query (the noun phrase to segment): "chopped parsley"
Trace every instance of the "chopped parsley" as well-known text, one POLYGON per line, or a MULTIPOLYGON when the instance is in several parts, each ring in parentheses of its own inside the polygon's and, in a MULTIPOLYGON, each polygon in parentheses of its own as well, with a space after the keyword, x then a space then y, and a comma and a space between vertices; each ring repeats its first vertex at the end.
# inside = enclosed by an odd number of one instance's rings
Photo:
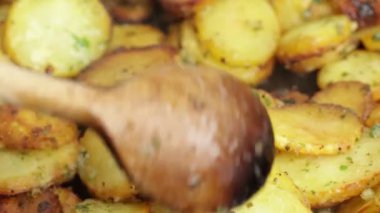
POLYGON ((380 137, 380 124, 376 124, 372 126, 370 130, 370 135, 372 138, 376 138, 380 137))
POLYGON ((75 48, 79 49, 80 48, 89 48, 90 44, 90 41, 85 37, 80 37, 74 34, 72 36, 73 38, 75 43, 74 44, 75 48))
POLYGON ((346 165, 342 165, 338 168, 342 171, 344 171, 348 169, 348 166, 346 165))
POLYGON ((372 39, 372 40, 376 41, 380 41, 380 32, 377 32, 373 34, 372 39))

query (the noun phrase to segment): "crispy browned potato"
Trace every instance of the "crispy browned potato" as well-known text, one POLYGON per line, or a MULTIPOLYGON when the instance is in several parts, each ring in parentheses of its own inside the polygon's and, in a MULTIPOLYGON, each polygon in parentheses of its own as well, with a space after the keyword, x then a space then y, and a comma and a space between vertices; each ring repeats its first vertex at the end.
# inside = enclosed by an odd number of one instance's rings
POLYGON ((342 12, 347 15, 352 19, 357 21, 358 22, 360 27, 365 27, 380 24, 380 1, 378 0, 333 0, 334 5, 342 12))
POLYGON ((312 97, 312 101, 319 103, 328 103, 340 105, 350 109, 357 114, 362 121, 365 121, 369 115, 371 111, 373 103, 371 90, 368 85, 357 81, 349 81, 345 82, 338 82, 331 84, 324 89, 318 92, 312 97))
POLYGON ((337 209, 336 213, 376 213, 380 212, 380 186, 377 186, 373 188, 369 188, 363 191, 360 195, 353 198, 339 205, 337 209))
POLYGON ((279 108, 268 108, 268 110, 273 127, 276 148, 280 150, 301 154, 316 155, 330 155, 345 152, 351 149, 362 133, 362 124, 357 116, 349 110, 340 106, 334 105, 310 104, 300 104, 290 105, 279 108))
POLYGON ((75 212, 78 213, 151 213, 150 209, 149 204, 145 203, 118 203, 104 202, 97 200, 92 199, 88 199, 76 205, 75 212))
POLYGON ((78 172, 81 179, 92 194, 97 198, 104 200, 110 200, 117 201, 126 200, 132 198, 137 192, 134 185, 131 182, 114 157, 104 141, 98 133, 91 129, 88 129, 80 140, 81 148, 81 153, 79 159, 79 165, 78 172))
POLYGON ((106 7, 115 21, 120 22, 140 22, 144 21, 152 16, 153 10, 153 1, 151 0, 102 0, 106 6, 106 7))
POLYGON ((356 28, 356 23, 351 21, 347 16, 341 15, 335 15, 304 23, 286 32, 280 39, 279 46, 277 52, 277 57, 282 64, 292 71, 305 73, 313 71, 320 68, 329 63, 337 60, 353 50, 356 46, 357 42, 351 36, 356 28))
POLYGON ((120 48, 124 48, 128 49, 133 48, 138 48, 150 46, 158 45, 164 42, 164 35, 159 29, 149 25, 141 24, 131 24, 117 25, 118 24, 112 26, 112 34, 110 43, 108 48, 108 52, 114 51, 120 48))
POLYGON ((55 117, 44 113, 8 105, 2 105, 0 108, 0 143, 8 149, 28 150, 33 149, 56 149, 64 145, 78 141, 78 132, 76 124, 74 122, 66 120, 62 118, 55 117))
POLYGON ((368 118, 365 123, 367 125, 365 126, 371 127, 375 125, 376 124, 380 124, 380 104, 378 103, 376 104, 375 104, 368 118))
POLYGON ((79 145, 77 142, 73 142, 52 150, 40 150, 24 151, 8 150, 0 147, 0 195, 12 195, 29 191, 38 188, 42 188, 65 182, 72 179, 76 173, 77 161, 79 150, 79 145))
POLYGON ((62 208, 60 204, 59 200, 55 193, 51 190, 47 190, 40 193, 32 194, 33 193, 28 193, 15 196, 6 198, 0 198, 0 212, 5 213, 51 213, 62 212, 62 208))
POLYGON ((5 213, 55 213, 59 212, 66 213, 75 213, 75 206, 79 203, 79 199, 71 190, 62 188, 49 188, 49 189, 39 192, 34 193, 30 192, 10 197, 0 198, 0 212, 5 213))
POLYGON ((60 205, 62 209, 62 213, 74 213, 75 211, 76 206, 80 201, 79 197, 71 190, 66 188, 55 188, 54 187, 53 192, 57 197, 59 201, 60 205))
POLYGON ((194 12, 194 8, 197 3, 201 1, 202 0, 159 0, 162 6, 166 11, 175 16, 180 17, 186 17, 190 16, 194 12))
POLYGON ((180 39, 181 48, 180 57, 184 63, 196 64, 200 64, 219 69, 229 73, 233 75, 244 82, 251 85, 256 85, 262 82, 266 79, 271 75, 273 70, 274 60, 272 59, 259 66, 249 66, 247 67, 233 66, 222 60, 218 60, 203 52, 197 38, 193 24, 189 21, 185 21, 181 26, 181 41, 180 39))
POLYGON ((374 137, 372 131, 367 130, 359 141, 355 143, 351 150, 342 154, 326 156, 316 156, 296 155, 289 152, 277 153, 274 167, 282 172, 286 172, 294 182, 297 187, 305 194, 310 203, 313 208, 326 207, 330 207, 343 201, 358 195, 365 189, 376 185, 380 183, 380 137, 374 137))
POLYGON ((332 63, 326 65, 318 74, 317 82, 320 88, 324 88, 328 85, 335 82, 342 81, 359 81, 363 83, 368 84, 371 88, 374 100, 380 100, 380 54, 376 52, 364 51, 357 50, 353 52, 346 57, 342 59, 332 63))
POLYGON ((173 61, 176 51, 171 48, 163 46, 155 46, 153 47, 142 48, 127 50, 123 49, 112 53, 95 62, 78 76, 78 80, 94 86, 110 87, 129 79, 138 74, 147 70, 152 67, 161 65, 173 61))

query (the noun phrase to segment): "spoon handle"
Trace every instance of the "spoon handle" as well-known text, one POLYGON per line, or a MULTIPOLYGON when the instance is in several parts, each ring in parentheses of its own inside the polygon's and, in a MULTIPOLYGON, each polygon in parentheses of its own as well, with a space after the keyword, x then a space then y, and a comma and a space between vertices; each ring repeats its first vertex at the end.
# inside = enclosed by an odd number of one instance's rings
POLYGON ((54 78, 49 76, 33 72, 10 63, 4 62, 0 62, 0 98, 9 103, 23 106, 56 114, 76 121, 82 123, 90 125, 96 125, 96 120, 92 112, 92 108, 96 105, 100 92, 97 90, 72 81, 54 78))

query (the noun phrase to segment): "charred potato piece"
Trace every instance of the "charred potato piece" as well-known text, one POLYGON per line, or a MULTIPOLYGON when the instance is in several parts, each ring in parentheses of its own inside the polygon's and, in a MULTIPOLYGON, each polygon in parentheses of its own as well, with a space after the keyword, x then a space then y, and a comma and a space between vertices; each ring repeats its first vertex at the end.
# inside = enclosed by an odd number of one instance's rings
POLYGON ((369 86, 360 82, 354 81, 350 81, 346 82, 338 82, 331 84, 324 89, 318 92, 312 97, 312 101, 318 103, 336 104, 351 109, 363 121, 365 121, 369 115, 371 111, 373 103, 372 98, 372 94, 369 86))
POLYGON ((313 208, 325 207, 329 207, 360 194, 365 189, 376 185, 380 183, 380 142, 378 137, 373 137, 371 132, 366 130, 365 133, 359 141, 355 143, 352 149, 345 153, 336 155, 326 156, 315 156, 297 155, 287 152, 277 154, 275 161, 274 167, 282 172, 286 172, 294 182, 297 187, 304 193, 313 208))
POLYGON ((126 24, 122 25, 114 25, 112 28, 112 35, 109 47, 107 52, 111 52, 120 48, 130 49, 133 48, 138 48, 157 45, 164 42, 164 34, 158 29, 154 27, 149 25, 139 24, 126 24))
POLYGON ((351 149, 362 133, 362 124, 356 115, 348 109, 335 105, 307 104, 296 104, 278 108, 269 108, 268 110, 273 127, 276 148, 280 150, 292 152, 299 154, 318 155, 330 155, 345 152, 351 149))
POLYGON ((378 0, 333 0, 334 5, 343 13, 347 15, 352 19, 358 22, 360 27, 365 27, 373 25, 380 24, 380 1, 378 0))
POLYGON ((171 14, 177 17, 187 17, 193 14, 195 5, 202 0, 159 0, 161 4, 164 9, 165 10, 171 14))
POLYGON ((240 80, 248 84, 252 85, 256 85, 262 82, 268 78, 272 74, 274 61, 275 60, 271 59, 265 63, 259 66, 241 67, 237 66, 233 66, 224 61, 220 61, 203 52, 202 51, 192 24, 190 21, 185 21, 181 27, 181 50, 180 54, 181 58, 185 63, 196 64, 200 64, 219 69, 228 73, 236 77, 240 80))
POLYGON ((280 40, 277 52, 277 58, 289 69, 296 72, 310 72, 320 68, 324 65, 336 60, 340 58, 344 54, 353 50, 356 42, 352 41, 351 36, 356 28, 356 24, 347 17, 342 15, 337 15, 308 22, 294 28, 286 32, 280 40))
POLYGON ((380 212, 380 205, 379 201, 380 197, 380 187, 378 186, 377 186, 372 189, 373 188, 369 188, 363 191, 360 195, 353 198, 339 205, 336 212, 339 213, 375 213, 380 212))
POLYGON ((109 87, 113 86, 121 82, 129 79, 138 74, 147 70, 152 67, 161 65, 173 61, 175 54, 175 50, 164 46, 157 46, 153 47, 127 50, 120 50, 110 54, 97 61, 90 66, 78 76, 78 80, 94 86, 109 87))
POLYGON ((39 192, 34 193, 30 192, 10 197, 0 198, 0 212, 8 213, 54 213, 58 212, 67 213, 73 213, 75 209, 75 205, 79 202, 79 198, 70 190, 62 188, 52 188, 39 192))
POLYGON ((45 187, 56 184, 59 184, 72 179, 76 171, 76 162, 79 151, 79 147, 78 143, 74 142, 53 150, 14 151, 1 148, 0 151, 0 195, 12 195, 29 191, 36 188, 45 187))
POLYGON ((30 68, 36 71, 62 77, 71 77, 75 76, 86 66, 101 56, 106 50, 110 36, 111 28, 111 20, 102 4, 97 0, 89 0, 85 1, 79 0, 42 0, 38 1, 32 0, 25 0, 21 1, 15 1, 12 5, 5 26, 4 36, 3 40, 5 51, 13 61, 22 66, 30 68))
POLYGON ((76 124, 73 122, 46 114, 23 108, 19 108, 7 105, 0 106, 0 143, 8 149, 26 150, 37 149, 56 149, 60 147, 78 141, 78 132, 76 124))
POLYGON ((234 67, 247 67, 260 66, 268 62, 274 55, 280 35, 280 27, 275 12, 267 0, 226 0, 222 1, 214 0, 207 0, 199 3, 196 8, 195 17, 195 26, 200 44, 201 48, 213 58, 224 63, 234 67))
POLYGON ((234 213, 261 213, 265 212, 282 213, 311 213, 310 205, 307 202, 304 196, 294 184, 287 174, 273 171, 268 178, 266 183, 260 191, 240 206, 236 207, 229 212, 234 213))
POLYGON ((150 209, 148 204, 144 203, 116 203, 104 202, 97 200, 89 199, 80 203, 76 206, 75 211, 77 213, 150 213, 150 209))
POLYGON ((92 194, 97 198, 104 200, 110 200, 117 201, 129 199, 137 193, 134 186, 129 179, 129 178, 121 168, 104 141, 98 133, 91 129, 88 128, 80 142, 82 148, 79 160, 79 166, 78 170, 80 178, 92 194))
POLYGON ((380 54, 378 53, 366 51, 355 51, 350 54, 346 57, 338 61, 328 64, 318 73, 317 82, 320 88, 326 88, 329 84, 340 81, 359 81, 363 83, 368 84, 371 88, 374 100, 380 100, 380 54))

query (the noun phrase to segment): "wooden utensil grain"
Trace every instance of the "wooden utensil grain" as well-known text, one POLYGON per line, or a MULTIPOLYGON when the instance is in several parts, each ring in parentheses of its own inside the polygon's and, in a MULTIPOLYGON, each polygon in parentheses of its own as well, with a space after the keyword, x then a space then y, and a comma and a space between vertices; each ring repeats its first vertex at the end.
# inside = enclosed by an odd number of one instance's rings
POLYGON ((102 129, 110 139, 110 144, 117 154, 123 166, 142 193, 150 196, 157 200, 182 210, 197 211, 204 211, 214 210, 219 207, 227 207, 241 202, 251 196, 264 182, 270 169, 274 155, 273 136, 271 125, 266 111, 257 98, 253 96, 249 88, 229 75, 218 71, 197 67, 180 67, 176 65, 166 65, 144 73, 108 90, 89 87, 73 81, 58 79, 27 71, 12 64, 0 63, 0 97, 11 103, 26 106, 64 116, 85 124, 102 129))

